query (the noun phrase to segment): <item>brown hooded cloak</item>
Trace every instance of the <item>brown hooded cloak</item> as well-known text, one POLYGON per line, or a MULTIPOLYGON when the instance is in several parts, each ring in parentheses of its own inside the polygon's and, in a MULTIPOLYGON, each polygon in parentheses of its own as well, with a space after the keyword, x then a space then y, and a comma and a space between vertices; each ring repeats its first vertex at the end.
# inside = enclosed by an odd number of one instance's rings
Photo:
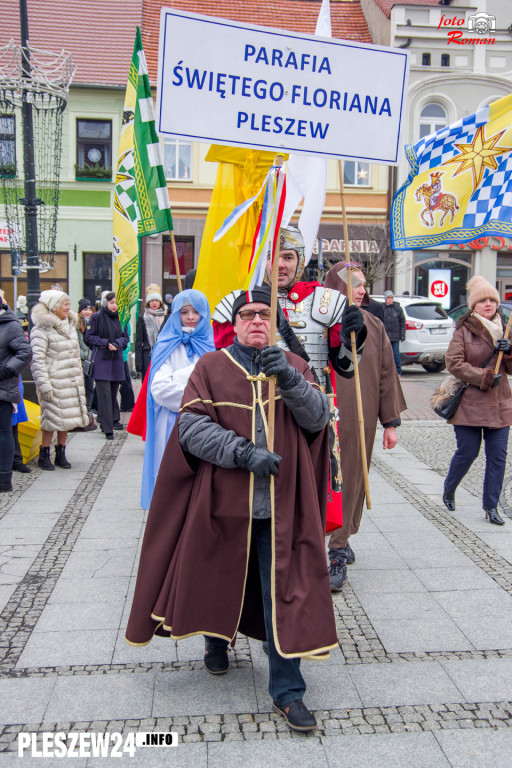
MULTIPOLYGON (((184 453, 179 443, 177 428, 173 430, 163 457, 153 497, 144 538, 134 598, 126 635, 129 644, 142 645, 150 641, 154 633, 170 635, 176 639, 196 634, 214 635, 234 642, 238 631, 264 641, 265 635, 262 601, 257 562, 251 550, 253 474, 241 468, 226 469, 184 453)), ((338 644, 325 558, 324 539, 328 460, 328 429, 312 435, 302 431, 277 393, 275 425, 275 450, 282 458, 277 476, 271 479, 272 533, 272 583, 274 639, 281 656, 290 657, 323 654, 338 644)), ((208 415, 214 423, 254 441, 256 401, 264 403, 265 423, 268 409, 268 382, 251 376, 225 350, 204 355, 196 365, 185 391, 181 412, 208 415)), ((291 363, 316 387, 307 364, 293 353, 285 353, 291 363)))
MULTIPOLYGON (((362 311, 367 330, 367 336, 359 367, 367 462, 369 469, 378 421, 384 426, 400 418, 400 413, 407 408, 398 378, 391 345, 383 323, 367 311, 362 311)), ((358 532, 361 520, 365 495, 354 378, 348 379, 336 375, 336 390, 340 415, 339 429, 340 455, 343 480, 343 526, 331 535, 328 546, 332 549, 345 547, 350 536, 358 532)), ((347 296, 347 287, 337 273, 341 269, 340 265, 334 265, 327 275, 324 285, 338 290, 347 296)), ((369 302, 367 295, 362 303, 369 302)))

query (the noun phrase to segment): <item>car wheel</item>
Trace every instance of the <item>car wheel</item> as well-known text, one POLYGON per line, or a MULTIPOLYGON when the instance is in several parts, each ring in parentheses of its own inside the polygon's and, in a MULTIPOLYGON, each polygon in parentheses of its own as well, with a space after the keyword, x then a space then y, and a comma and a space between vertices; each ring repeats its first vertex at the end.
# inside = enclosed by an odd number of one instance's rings
POLYGON ((444 361, 436 363, 435 363, 427 365, 428 364, 421 364, 424 369, 424 370, 430 373, 437 373, 443 371, 446 367, 446 365, 444 361))

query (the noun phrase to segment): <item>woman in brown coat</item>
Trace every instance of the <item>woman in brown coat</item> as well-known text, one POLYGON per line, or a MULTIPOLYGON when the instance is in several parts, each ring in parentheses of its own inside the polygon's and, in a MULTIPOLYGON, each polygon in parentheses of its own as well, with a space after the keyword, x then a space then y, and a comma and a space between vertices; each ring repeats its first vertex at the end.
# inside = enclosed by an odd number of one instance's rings
POLYGON ((455 490, 478 455, 483 434, 485 445, 486 461, 483 491, 483 507, 486 517, 492 524, 505 525, 497 510, 497 506, 502 487, 506 460, 509 428, 512 423, 512 396, 506 373, 512 373, 511 342, 503 337, 504 325, 501 315, 497 311, 499 304, 499 295, 496 289, 481 276, 475 276, 468 283, 470 312, 460 319, 446 355, 446 364, 449 372, 457 378, 469 384, 454 417, 448 422, 454 425, 457 447, 444 484, 443 501, 450 512, 455 510, 455 490), (503 354, 498 374, 494 374, 497 356, 501 350, 503 354))

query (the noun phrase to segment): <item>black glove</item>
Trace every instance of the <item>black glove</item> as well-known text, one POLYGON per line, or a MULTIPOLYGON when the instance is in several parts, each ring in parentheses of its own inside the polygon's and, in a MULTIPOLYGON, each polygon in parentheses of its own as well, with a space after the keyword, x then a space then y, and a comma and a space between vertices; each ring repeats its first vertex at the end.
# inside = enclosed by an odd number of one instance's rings
POLYGON ((277 475, 279 465, 281 461, 281 457, 275 453, 271 453, 265 448, 256 447, 253 443, 249 442, 240 455, 236 460, 237 465, 259 476, 266 477, 273 475, 277 475))
POLYGON ((492 388, 499 386, 501 378, 501 374, 495 374, 493 380, 491 389, 492 388))
POLYGON ((275 375, 280 387, 284 389, 288 388, 294 384, 300 375, 298 371, 290 365, 282 349, 276 345, 263 348, 260 355, 262 371, 266 376, 275 375))
POLYGON ((340 337, 342 342, 346 347, 350 347, 351 341, 351 332, 354 331, 357 337, 364 327, 364 320, 362 311, 355 305, 349 306, 347 302, 343 311, 341 321, 340 337))
POLYGON ((511 344, 510 340, 506 338, 502 338, 496 343, 495 348, 495 352, 502 352, 505 354, 509 354, 511 350, 511 344))

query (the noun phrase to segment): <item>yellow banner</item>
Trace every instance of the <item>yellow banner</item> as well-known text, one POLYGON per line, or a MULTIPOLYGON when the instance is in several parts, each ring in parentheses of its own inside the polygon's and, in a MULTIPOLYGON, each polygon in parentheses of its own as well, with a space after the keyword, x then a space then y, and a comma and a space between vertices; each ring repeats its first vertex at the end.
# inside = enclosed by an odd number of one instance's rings
POLYGON ((204 230, 194 287, 206 295, 212 310, 221 299, 231 291, 243 287, 247 280, 254 235, 261 207, 262 198, 240 218, 219 242, 213 243, 214 235, 234 208, 257 193, 274 161, 275 153, 232 147, 212 145, 205 160, 219 162, 219 167, 204 230))

